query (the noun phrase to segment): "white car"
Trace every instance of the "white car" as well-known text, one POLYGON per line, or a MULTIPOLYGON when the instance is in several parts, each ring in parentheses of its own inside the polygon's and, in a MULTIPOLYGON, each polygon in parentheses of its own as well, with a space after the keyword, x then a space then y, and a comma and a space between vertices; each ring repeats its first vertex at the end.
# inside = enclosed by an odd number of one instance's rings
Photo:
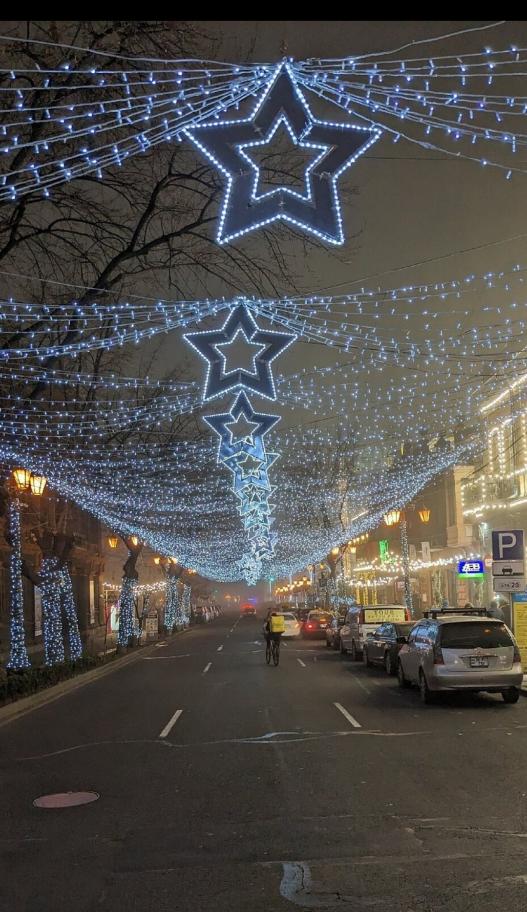
POLYGON ((285 637, 292 637, 299 636, 301 631, 301 626, 299 622, 294 613, 290 612, 284 612, 283 615, 285 623, 285 630, 282 636, 285 637))

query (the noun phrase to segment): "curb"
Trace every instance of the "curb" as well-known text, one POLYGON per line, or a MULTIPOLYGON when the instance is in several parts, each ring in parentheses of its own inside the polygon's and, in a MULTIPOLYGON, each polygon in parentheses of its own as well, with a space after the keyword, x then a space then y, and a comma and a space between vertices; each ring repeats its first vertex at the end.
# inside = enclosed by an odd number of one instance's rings
POLYGON ((65 695, 137 661, 142 655, 151 653, 157 646, 160 641, 170 641, 175 637, 188 632, 191 628, 187 628, 164 637, 154 643, 137 648, 132 653, 114 659, 107 664, 78 675, 37 693, 15 701, 0 708, 0 728, 21 717, 28 714, 41 707, 56 701, 65 695))

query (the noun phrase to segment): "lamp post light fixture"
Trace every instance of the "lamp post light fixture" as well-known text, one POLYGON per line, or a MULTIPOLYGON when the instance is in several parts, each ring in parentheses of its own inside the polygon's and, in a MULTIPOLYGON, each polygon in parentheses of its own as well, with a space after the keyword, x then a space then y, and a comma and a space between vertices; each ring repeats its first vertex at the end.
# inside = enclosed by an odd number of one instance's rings
POLYGON ((138 536, 134 535, 130 538, 131 543, 132 542, 133 547, 137 547, 139 543, 139 539, 138 536))
POLYGON ((47 483, 46 476, 31 474, 30 481, 30 489, 32 494, 39 497, 42 496, 47 483))
POLYGON ((422 523, 426 524, 430 521, 431 511, 429 508, 424 507, 418 510, 418 514, 422 523))
POLYGON ((113 535, 108 537, 108 544, 111 549, 116 549, 118 544, 118 537, 113 535))
POLYGON ((30 487, 31 473, 29 470, 22 468, 15 468, 12 473, 17 492, 27 491, 30 487))
POLYGON ((384 520, 386 525, 390 527, 399 523, 401 515, 401 511, 397 509, 393 509, 389 511, 384 515, 384 520))

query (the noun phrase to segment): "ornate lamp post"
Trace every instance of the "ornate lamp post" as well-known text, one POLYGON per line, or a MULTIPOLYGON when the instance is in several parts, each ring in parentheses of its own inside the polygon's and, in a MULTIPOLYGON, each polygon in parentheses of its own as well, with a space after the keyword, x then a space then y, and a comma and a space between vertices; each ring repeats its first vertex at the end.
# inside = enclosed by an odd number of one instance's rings
POLYGON ((411 618, 413 616, 413 610, 410 571, 409 551, 408 544, 407 523, 406 518, 404 513, 397 509, 392 509, 385 514, 384 519, 385 523, 389 527, 399 524, 404 581, 405 604, 411 618))
POLYGON ((24 610, 23 597, 21 539, 21 507, 20 494, 30 491, 34 496, 42 496, 47 482, 46 477, 33 475, 29 470, 22 468, 17 468, 12 471, 12 476, 8 484, 8 490, 10 495, 9 504, 9 527, 8 536, 11 547, 10 564, 10 651, 7 667, 13 669, 29 668, 30 663, 25 642, 24 610))

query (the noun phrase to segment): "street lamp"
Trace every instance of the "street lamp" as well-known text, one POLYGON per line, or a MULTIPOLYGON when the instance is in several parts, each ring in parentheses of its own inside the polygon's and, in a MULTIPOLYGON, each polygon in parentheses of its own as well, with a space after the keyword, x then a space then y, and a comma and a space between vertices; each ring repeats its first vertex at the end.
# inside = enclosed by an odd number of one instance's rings
POLYGON ((41 496, 43 493, 47 483, 47 478, 41 475, 36 475, 32 474, 30 478, 30 485, 31 493, 36 496, 41 496))
POLYGON ((422 523, 426 524, 429 522, 431 514, 431 510, 428 508, 424 507, 420 509, 419 508, 418 514, 422 523))
POLYGON ((12 472, 16 488, 18 492, 26 491, 29 489, 31 477, 31 473, 29 470, 22 468, 16 468, 12 472))
POLYGON ((108 544, 111 549, 116 549, 118 544, 118 537, 113 535, 108 537, 108 544))
POLYGON ((401 510, 393 509, 389 511, 384 515, 384 520, 386 525, 390 527, 399 523, 401 515, 401 510))

